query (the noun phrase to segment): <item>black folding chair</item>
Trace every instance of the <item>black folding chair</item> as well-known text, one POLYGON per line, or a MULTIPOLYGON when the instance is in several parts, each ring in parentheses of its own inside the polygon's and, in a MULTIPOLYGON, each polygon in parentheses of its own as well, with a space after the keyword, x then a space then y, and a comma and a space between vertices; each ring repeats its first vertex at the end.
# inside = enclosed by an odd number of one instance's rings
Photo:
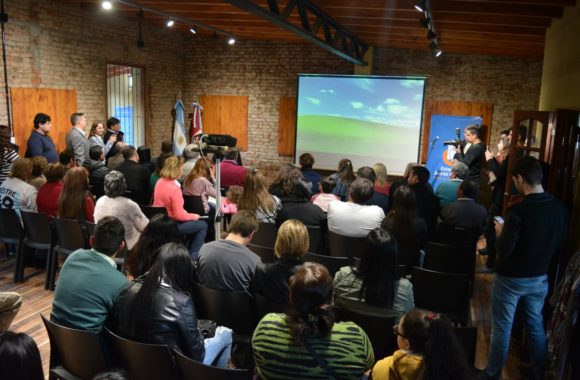
POLYGON ((97 336, 94 332, 74 329, 58 325, 50 321, 43 315, 40 315, 48 333, 50 344, 50 372, 49 379, 63 379, 68 380, 91 379, 98 373, 103 371, 107 368, 107 364, 97 336))
POLYGON ((277 232, 275 225, 271 223, 260 223, 258 230, 254 234, 252 240, 252 244, 259 246, 273 248, 276 240, 277 232))
POLYGON ((473 228, 457 226, 447 223, 439 223, 436 228, 436 241, 440 243, 452 245, 465 246, 467 245, 475 247, 482 232, 481 228, 473 228))
POLYGON ((282 302, 285 300, 280 300, 276 303, 272 302, 262 295, 258 293, 253 293, 256 310, 257 316, 257 321, 261 320, 266 314, 271 313, 285 313, 288 305, 287 302, 282 302))
POLYGON ((274 248, 260 246, 253 244, 248 244, 248 248, 253 252, 257 254, 261 259, 262 263, 273 263, 277 261, 279 259, 275 256, 274 249, 274 248))
POLYGON ((187 195, 183 195, 184 203, 184 208, 187 212, 194 213, 201 215, 206 215, 204 207, 202 198, 201 196, 187 195))
POLYGON ((146 205, 139 204, 139 206, 144 215, 149 219, 150 219, 154 216, 160 214, 164 215, 168 215, 167 210, 165 207, 148 206, 146 205))
POLYGON ((476 261, 476 252, 473 245, 462 246, 460 245, 451 245, 439 243, 429 242, 426 245, 426 253, 424 261, 423 268, 430 270, 449 273, 464 274, 468 274, 471 282, 470 287, 470 295, 472 294, 476 261))
POLYGON ((328 231, 328 235, 329 251, 330 255, 336 257, 347 257, 352 258, 361 256, 364 238, 360 237, 350 237, 337 234, 331 231, 328 231))
POLYGON ((352 260, 347 257, 336 257, 316 254, 308 252, 304 257, 304 261, 314 262, 319 263, 323 265, 327 268, 330 273, 333 278, 335 273, 339 271, 342 267, 348 266, 352 264, 352 260))
MULTIPOLYGON (((53 248, 53 235, 49 217, 45 214, 21 210, 21 216, 23 221, 25 237, 23 241, 23 249, 20 253, 24 253, 27 247, 37 250, 47 251, 46 262, 45 290, 49 288, 51 265, 51 259, 53 248)), ((24 278, 24 263, 21 259, 18 276, 22 282, 24 278)))
POLYGON ((465 354, 467 360, 470 368, 475 369, 475 363, 477 343, 477 327, 454 327, 454 331, 462 349, 465 354))
POLYGON ((54 228, 56 233, 57 243, 53 250, 51 257, 49 284, 49 289, 54 290, 56 278, 56 274, 58 267, 58 257, 68 257, 73 252, 79 249, 88 248, 88 241, 86 240, 86 236, 79 222, 75 220, 71 220, 55 218, 53 221, 54 228))
POLYGON ((23 246, 22 242, 24 238, 24 232, 18 216, 14 209, 6 209, 0 208, 0 242, 8 244, 14 245, 16 250, 16 262, 13 279, 14 283, 23 281, 23 269, 24 267, 23 246))
POLYGON ((175 349, 174 353, 177 366, 181 375, 181 380, 198 380, 202 379, 223 380, 248 380, 252 379, 252 372, 245 369, 227 369, 210 366, 195 361, 185 356, 175 349))
POLYGON ((320 227, 316 226, 306 226, 308 231, 309 237, 309 247, 308 252, 318 254, 322 253, 324 248, 322 244, 323 240, 323 235, 320 227))

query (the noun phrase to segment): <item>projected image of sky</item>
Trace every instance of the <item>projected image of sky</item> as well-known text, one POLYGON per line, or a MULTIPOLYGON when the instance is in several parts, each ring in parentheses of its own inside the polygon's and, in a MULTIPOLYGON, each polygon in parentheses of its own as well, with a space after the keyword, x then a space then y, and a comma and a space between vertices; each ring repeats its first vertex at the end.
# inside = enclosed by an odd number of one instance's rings
POLYGON ((398 78, 341 76, 300 76, 298 97, 296 155, 309 151, 314 155, 319 168, 335 168, 338 161, 342 158, 350 158, 357 167, 382 162, 391 167, 392 172, 403 172, 407 162, 416 162, 418 152, 425 79, 421 78, 398 78))

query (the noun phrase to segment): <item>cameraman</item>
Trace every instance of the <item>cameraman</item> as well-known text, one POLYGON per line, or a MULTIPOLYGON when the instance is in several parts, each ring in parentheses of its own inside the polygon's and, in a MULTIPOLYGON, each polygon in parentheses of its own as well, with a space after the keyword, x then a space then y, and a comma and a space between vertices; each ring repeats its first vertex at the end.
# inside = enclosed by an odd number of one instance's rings
POLYGON ((467 174, 466 179, 474 182, 479 189, 479 181, 483 160, 484 162, 486 147, 481 140, 480 135, 481 131, 479 127, 474 125, 470 125, 465 130, 464 136, 467 144, 459 146, 458 152, 455 154, 454 158, 457 162, 461 162, 467 165, 469 169, 467 174))

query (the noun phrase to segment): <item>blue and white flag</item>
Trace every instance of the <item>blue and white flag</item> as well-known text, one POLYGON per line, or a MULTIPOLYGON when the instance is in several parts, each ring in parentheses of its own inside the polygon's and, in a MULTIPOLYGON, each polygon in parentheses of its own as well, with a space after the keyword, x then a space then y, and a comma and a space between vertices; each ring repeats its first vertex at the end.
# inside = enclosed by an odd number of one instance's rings
POLYGON ((181 100, 177 100, 177 101, 174 107, 175 111, 175 118, 173 138, 173 153, 178 156, 182 155, 183 151, 187 144, 187 141, 185 129, 185 108, 181 100))

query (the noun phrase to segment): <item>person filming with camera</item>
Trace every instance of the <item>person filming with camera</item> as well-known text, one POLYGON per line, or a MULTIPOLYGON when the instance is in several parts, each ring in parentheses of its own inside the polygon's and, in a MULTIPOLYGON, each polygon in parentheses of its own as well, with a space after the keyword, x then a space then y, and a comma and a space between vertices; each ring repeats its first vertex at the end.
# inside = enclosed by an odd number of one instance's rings
POLYGON ((486 147, 480 138, 481 132, 481 128, 475 125, 470 125, 465 130, 464 136, 465 138, 464 142, 458 146, 458 150, 454 157, 455 162, 461 162, 467 165, 469 169, 465 179, 473 181, 479 188, 479 180, 481 172, 482 164, 485 158, 486 147))

